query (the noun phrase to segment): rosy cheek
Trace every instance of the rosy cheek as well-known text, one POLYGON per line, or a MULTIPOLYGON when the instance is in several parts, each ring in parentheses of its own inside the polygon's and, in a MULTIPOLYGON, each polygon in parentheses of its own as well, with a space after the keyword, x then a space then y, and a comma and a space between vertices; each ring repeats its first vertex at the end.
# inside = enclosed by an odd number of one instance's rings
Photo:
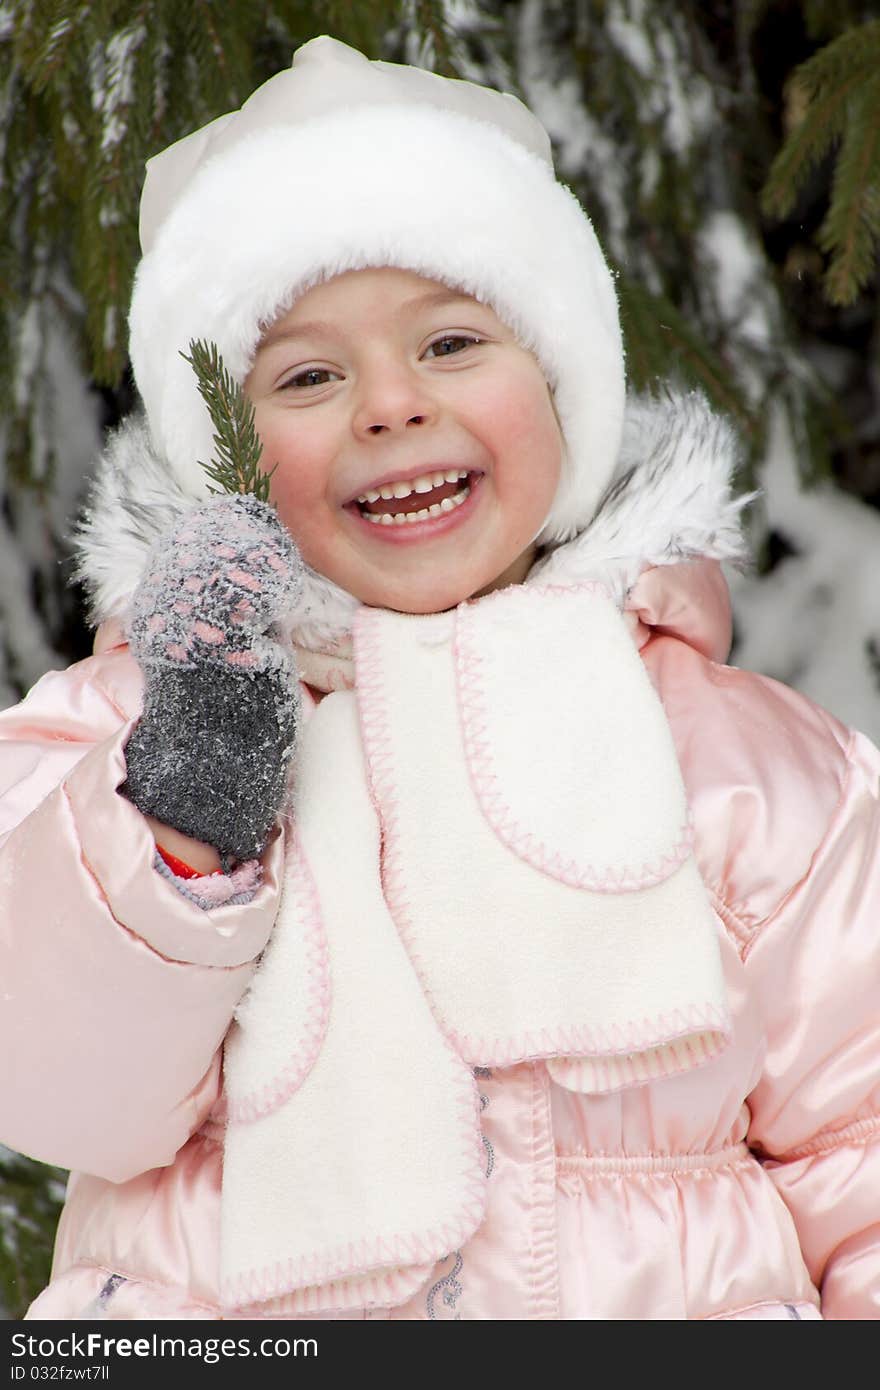
POLYGON ((297 439, 294 446, 286 432, 282 436, 274 453, 270 451, 271 440, 270 431, 265 431, 263 461, 269 468, 276 460, 278 465, 272 477, 270 496, 277 508, 281 519, 299 546, 307 563, 320 565, 321 547, 328 527, 327 491, 330 469, 324 456, 309 449, 305 440, 297 439))
POLYGON ((295 518, 297 527, 302 527, 308 520, 317 505, 314 488, 310 487, 308 475, 293 462, 281 462, 273 476, 271 486, 271 496, 286 523, 293 530, 292 523, 295 518))
POLYGON ((292 503, 302 500, 320 490, 322 477, 321 452, 311 445, 306 432, 293 430, 288 422, 261 422, 258 415, 257 427, 263 446, 261 464, 266 471, 274 469, 271 491, 274 498, 292 503))
POLYGON ((497 449, 511 459, 529 454, 533 461, 536 453, 551 460, 561 452, 561 435, 546 388, 537 391, 530 381, 520 390, 502 389, 482 402, 481 418, 487 438, 493 441, 497 449))
POLYGON ((539 390, 534 386, 511 395, 507 402, 505 416, 510 431, 531 436, 545 434, 557 427, 550 398, 543 384, 539 390))

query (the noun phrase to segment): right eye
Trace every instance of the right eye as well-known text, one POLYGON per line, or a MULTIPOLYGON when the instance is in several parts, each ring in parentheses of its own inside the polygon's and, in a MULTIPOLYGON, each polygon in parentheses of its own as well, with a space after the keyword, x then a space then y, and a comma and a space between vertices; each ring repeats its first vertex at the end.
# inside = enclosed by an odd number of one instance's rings
POLYGON ((338 374, 326 368, 316 367, 309 367, 295 374, 283 382, 280 389, 306 390, 328 384, 332 378, 336 380, 341 379, 338 374))

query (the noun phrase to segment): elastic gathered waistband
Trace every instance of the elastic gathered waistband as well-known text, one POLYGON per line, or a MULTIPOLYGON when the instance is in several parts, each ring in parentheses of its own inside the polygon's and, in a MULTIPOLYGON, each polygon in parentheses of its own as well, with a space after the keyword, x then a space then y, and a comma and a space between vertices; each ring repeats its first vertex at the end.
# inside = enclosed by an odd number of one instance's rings
POLYGON ((751 1161, 756 1162, 746 1143, 742 1142, 711 1152, 664 1155, 645 1154, 639 1155, 595 1155, 571 1153, 558 1154, 556 1160, 557 1178, 575 1174, 582 1179, 613 1177, 627 1175, 654 1175, 713 1170, 729 1165, 751 1161))

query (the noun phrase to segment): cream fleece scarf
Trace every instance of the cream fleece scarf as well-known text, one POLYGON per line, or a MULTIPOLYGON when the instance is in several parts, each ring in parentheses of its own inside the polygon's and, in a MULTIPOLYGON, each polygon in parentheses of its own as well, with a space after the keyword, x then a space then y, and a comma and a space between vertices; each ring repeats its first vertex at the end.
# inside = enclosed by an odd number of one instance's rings
POLYGON ((294 812, 282 901, 273 936, 227 1040, 225 1072, 230 1114, 224 1160, 221 1249, 223 1299, 236 1308, 271 1302, 280 1315, 400 1304, 428 1278, 435 1262, 470 1238, 484 1217, 486 1193, 474 1066, 503 1067, 542 1058, 559 1085, 594 1095, 699 1066, 723 1048, 730 1031, 713 917, 694 861, 684 789, 667 720, 616 603, 603 584, 529 582, 439 615, 413 616, 362 608, 355 619, 352 666, 342 650, 302 673, 330 692, 305 726, 298 754, 294 812))

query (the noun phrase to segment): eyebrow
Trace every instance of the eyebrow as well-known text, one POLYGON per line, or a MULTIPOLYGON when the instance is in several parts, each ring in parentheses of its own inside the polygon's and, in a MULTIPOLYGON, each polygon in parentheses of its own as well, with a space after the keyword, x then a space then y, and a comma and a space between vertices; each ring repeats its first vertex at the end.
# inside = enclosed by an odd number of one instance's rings
MULTIPOLYGON (((327 321, 319 320, 311 320, 302 322, 287 328, 270 328, 263 337, 260 344, 261 348, 269 347, 278 343, 307 336, 334 335, 337 330, 336 326, 327 321)), ((401 306, 402 310, 408 310, 438 307, 473 299, 466 292, 448 289, 423 292, 405 301, 401 306)))

